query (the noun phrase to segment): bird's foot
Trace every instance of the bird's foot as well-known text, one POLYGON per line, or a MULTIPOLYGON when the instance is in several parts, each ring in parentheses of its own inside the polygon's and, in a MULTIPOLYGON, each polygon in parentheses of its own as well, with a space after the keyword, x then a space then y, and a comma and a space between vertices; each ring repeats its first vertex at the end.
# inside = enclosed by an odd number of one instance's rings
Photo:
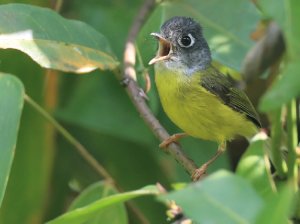
POLYGON ((170 143, 174 142, 177 143, 182 149, 181 143, 180 145, 179 140, 180 138, 188 136, 188 134, 184 133, 180 133, 182 134, 175 134, 171 136, 162 142, 162 143, 158 146, 163 149, 163 151, 167 154, 169 154, 168 150, 166 148, 170 143))
POLYGON ((206 172, 207 167, 217 158, 226 150, 222 150, 224 149, 224 146, 222 145, 219 146, 219 151, 214 155, 212 159, 211 159, 200 167, 201 168, 196 169, 191 177, 192 180, 195 181, 200 180, 209 175, 206 172))
POLYGON ((192 175, 191 178, 194 181, 201 180, 207 176, 208 176, 207 171, 206 173, 206 169, 208 165, 209 164, 203 164, 200 168, 196 169, 192 175))

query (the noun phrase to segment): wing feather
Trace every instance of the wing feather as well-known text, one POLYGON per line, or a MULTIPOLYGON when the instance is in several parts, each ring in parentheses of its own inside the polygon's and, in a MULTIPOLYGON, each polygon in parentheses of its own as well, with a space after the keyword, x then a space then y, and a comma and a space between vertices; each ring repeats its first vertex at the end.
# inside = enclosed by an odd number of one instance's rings
POLYGON ((246 117, 259 127, 261 127, 260 119, 249 99, 243 91, 236 88, 232 84, 227 77, 217 70, 218 69, 213 68, 213 70, 209 69, 211 72, 207 72, 201 75, 200 84, 208 91, 220 98, 221 101, 226 105, 227 105, 235 111, 239 112, 246 115, 246 117))

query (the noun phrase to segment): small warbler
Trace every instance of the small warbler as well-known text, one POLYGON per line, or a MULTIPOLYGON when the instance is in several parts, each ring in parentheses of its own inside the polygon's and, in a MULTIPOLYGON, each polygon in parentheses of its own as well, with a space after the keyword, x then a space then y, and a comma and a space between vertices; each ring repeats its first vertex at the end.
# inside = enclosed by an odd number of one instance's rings
POLYGON ((172 136, 159 145, 164 148, 173 141, 179 144, 178 139, 189 135, 194 137, 218 142, 218 151, 214 157, 194 172, 192 179, 197 180, 206 175, 206 170, 207 166, 226 150, 226 141, 233 139, 236 134, 243 136, 249 139, 259 132, 261 125, 259 117, 245 93, 234 87, 227 77, 217 70, 211 63, 212 61, 210 49, 202 33, 202 28, 200 24, 196 22, 191 18, 183 17, 174 17, 163 24, 159 33, 151 33, 151 35, 156 37, 159 42, 159 48, 156 57, 151 60, 149 64, 155 64, 155 80, 162 105, 169 118, 186 133, 176 134, 172 136))

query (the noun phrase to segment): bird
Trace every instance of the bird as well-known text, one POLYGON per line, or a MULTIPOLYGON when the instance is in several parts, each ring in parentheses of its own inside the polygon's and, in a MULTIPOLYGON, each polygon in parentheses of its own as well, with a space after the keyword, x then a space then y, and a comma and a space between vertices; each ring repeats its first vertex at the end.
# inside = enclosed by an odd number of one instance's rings
POLYGON ((218 157, 226 151, 226 142, 232 140, 237 134, 245 137, 249 140, 258 133, 261 127, 260 119, 255 109, 246 95, 242 90, 235 88, 229 77, 225 76, 212 65, 211 51, 207 42, 203 35, 203 27, 193 19, 188 17, 173 17, 165 22, 158 33, 151 33, 158 41, 158 50, 155 57, 148 63, 150 65, 154 64, 155 76, 155 81, 162 106, 165 112, 172 122, 185 132, 173 135, 162 142, 159 147, 166 149, 167 145, 173 142, 179 144, 179 139, 188 136, 213 141, 218 143, 218 150, 214 157, 204 164, 193 173, 191 177, 194 181, 201 179, 207 175, 206 170, 209 165, 218 157))

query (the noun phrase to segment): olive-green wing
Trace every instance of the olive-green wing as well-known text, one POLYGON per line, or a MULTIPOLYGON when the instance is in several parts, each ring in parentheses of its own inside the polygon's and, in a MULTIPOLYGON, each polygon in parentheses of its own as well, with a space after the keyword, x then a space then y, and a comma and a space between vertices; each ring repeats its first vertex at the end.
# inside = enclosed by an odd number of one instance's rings
POLYGON ((247 118, 249 119, 259 127, 261 128, 262 126, 260 122, 260 119, 253 106, 248 98, 244 92, 238 89, 232 87, 231 89, 230 87, 230 92, 228 96, 230 98, 230 102, 228 105, 233 108, 239 109, 241 113, 242 112, 246 113, 247 118))
POLYGON ((210 72, 202 74, 201 77, 200 83, 206 90, 219 97, 225 105, 227 105, 234 110, 241 113, 245 114, 249 120, 250 120, 259 127, 262 127, 260 121, 259 117, 250 101, 244 92, 234 87, 227 77, 215 69, 211 70, 210 68, 210 72))

